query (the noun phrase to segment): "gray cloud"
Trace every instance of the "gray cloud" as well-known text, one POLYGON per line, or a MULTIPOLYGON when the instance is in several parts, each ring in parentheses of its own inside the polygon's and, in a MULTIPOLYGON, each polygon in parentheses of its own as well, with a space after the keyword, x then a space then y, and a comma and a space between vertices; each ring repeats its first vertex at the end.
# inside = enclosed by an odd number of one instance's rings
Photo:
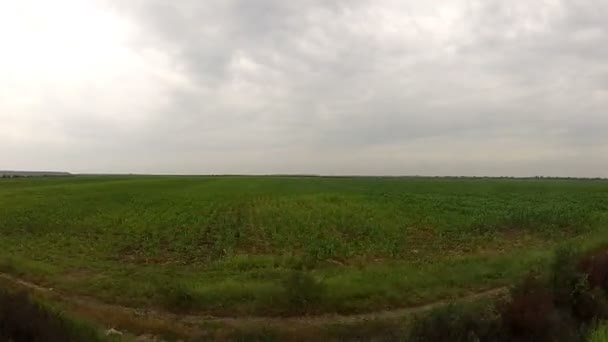
POLYGON ((608 140, 605 133, 608 126, 608 64, 608 25, 605 20, 608 4, 594 0, 499 1, 449 1, 427 4, 417 1, 316 0, 292 2, 279 0, 181 1, 156 0, 132 1, 99 0, 100 8, 128 23, 131 30, 123 45, 130 62, 121 65, 121 79, 95 79, 51 92, 50 87, 37 90, 38 104, 10 106, 17 114, 0 116, 6 124, 0 131, 0 161, 15 167, 71 169, 77 171, 112 171, 188 173, 246 173, 427 174, 608 176, 608 140))

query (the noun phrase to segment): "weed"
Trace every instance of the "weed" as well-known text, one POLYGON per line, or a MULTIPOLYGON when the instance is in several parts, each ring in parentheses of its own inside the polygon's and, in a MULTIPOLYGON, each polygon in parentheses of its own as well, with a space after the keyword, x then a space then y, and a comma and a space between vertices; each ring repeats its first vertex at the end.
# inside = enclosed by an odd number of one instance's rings
POLYGON ((589 335, 587 342, 608 342, 608 324, 604 323, 600 323, 593 329, 589 335))

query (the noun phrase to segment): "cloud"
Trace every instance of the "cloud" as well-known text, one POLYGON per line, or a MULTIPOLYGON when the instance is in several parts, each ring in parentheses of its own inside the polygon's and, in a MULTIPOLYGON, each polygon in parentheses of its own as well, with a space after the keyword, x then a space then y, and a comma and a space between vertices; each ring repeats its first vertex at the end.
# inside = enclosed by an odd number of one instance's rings
POLYGON ((608 26, 603 19, 608 6, 594 0, 498 1, 443 1, 427 3, 417 1, 317 0, 289 2, 279 0, 135 1, 98 0, 93 10, 80 12, 100 18, 89 30, 90 35, 106 25, 124 27, 111 39, 100 39, 108 58, 97 59, 80 51, 75 61, 90 60, 102 73, 85 68, 78 74, 69 73, 70 68, 51 68, 51 76, 21 72, 10 82, 0 80, 0 90, 12 92, 2 99, 3 125, 0 129, 0 161, 19 168, 54 168, 87 171, 208 173, 450 174, 607 176, 608 160, 602 157, 608 148, 605 132, 608 127, 608 69, 606 65, 608 26), (22 79, 42 84, 38 89, 13 86, 22 79), (56 82, 66 72, 71 75, 71 82, 56 82), (45 151, 46 158, 37 160, 33 151, 45 151))

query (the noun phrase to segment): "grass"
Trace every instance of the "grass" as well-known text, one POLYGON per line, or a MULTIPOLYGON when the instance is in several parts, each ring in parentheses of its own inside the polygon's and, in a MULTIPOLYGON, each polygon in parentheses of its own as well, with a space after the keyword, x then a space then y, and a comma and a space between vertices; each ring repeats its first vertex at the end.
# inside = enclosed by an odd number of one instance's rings
POLYGON ((588 342, 608 342, 608 324, 604 323, 597 325, 597 328, 592 331, 588 339, 588 342))
POLYGON ((532 269, 549 266, 552 248, 566 241, 587 246, 608 240, 608 182, 591 180, 376 178, 265 177, 92 177, 17 179, 0 179, 0 270, 70 293, 92 296, 110 302, 140 306, 162 306, 178 311, 193 311, 222 315, 287 315, 301 313, 303 306, 307 313, 335 312, 350 313, 421 304, 511 283, 532 269), (297 298, 288 284, 296 271, 307 276, 290 282, 300 287, 312 283, 311 298, 297 298), (304 301, 307 305, 292 305, 304 301))

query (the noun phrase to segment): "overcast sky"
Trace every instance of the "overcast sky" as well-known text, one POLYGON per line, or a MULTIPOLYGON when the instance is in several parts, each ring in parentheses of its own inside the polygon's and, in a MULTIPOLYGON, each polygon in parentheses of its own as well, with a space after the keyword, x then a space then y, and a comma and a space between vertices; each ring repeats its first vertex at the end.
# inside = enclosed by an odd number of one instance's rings
POLYGON ((75 172, 206 173, 281 173, 423 175, 608 176, 608 0, 448 0, 444 1, 366 0, 53 0, 0 0, 0 169, 65 170, 75 172))

